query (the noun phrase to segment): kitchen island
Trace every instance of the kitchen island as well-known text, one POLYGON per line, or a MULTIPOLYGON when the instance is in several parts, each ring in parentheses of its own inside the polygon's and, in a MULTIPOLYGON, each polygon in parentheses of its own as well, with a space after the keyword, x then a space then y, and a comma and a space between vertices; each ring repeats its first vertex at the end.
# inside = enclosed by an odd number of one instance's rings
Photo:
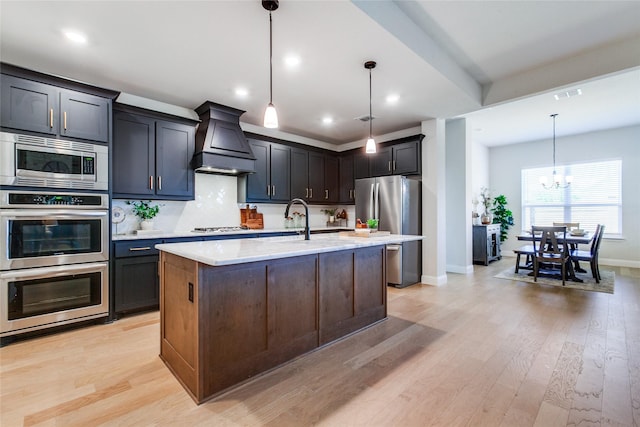
POLYGON ((384 319, 387 315, 385 244, 422 239, 421 236, 346 237, 333 234, 316 236, 304 241, 299 236, 164 244, 155 246, 160 250, 161 292, 160 296, 161 336, 160 356, 196 402, 200 403, 254 376, 384 319))

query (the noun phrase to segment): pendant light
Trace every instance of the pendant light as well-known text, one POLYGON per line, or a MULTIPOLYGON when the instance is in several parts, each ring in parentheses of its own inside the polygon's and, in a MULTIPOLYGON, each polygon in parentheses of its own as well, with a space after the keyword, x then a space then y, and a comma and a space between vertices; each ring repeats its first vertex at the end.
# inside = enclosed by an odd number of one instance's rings
POLYGON ((263 8, 269 11, 269 22, 270 44, 269 60, 270 64, 269 66, 270 80, 270 100, 264 115, 264 127, 269 128, 278 128, 278 121, 276 109, 272 101, 273 90, 272 79, 272 53, 273 49, 272 34, 272 21, 271 12, 277 10, 279 6, 279 0, 262 0, 262 4, 263 8))
POLYGON ((375 142, 372 135, 372 122, 373 118, 372 113, 372 93, 371 74, 371 70, 376 67, 376 61, 368 61, 364 63, 364 68, 369 70, 369 137, 366 143, 365 152, 369 154, 376 153, 377 150, 375 142))
POLYGON ((573 177, 569 175, 564 178, 562 174, 557 174, 556 170, 555 151, 555 143, 556 137, 555 124, 557 113, 549 116, 553 118, 553 171, 550 184, 548 184, 547 177, 544 176, 540 177, 540 184, 546 189, 552 189, 565 188, 569 187, 573 179, 573 177))

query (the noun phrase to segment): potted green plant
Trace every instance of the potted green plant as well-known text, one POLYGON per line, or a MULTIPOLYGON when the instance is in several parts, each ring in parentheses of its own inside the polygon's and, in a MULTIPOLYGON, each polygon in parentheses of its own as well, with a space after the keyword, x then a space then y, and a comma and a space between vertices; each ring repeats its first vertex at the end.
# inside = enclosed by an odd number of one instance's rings
POLYGON ((337 208, 331 208, 327 209, 322 209, 321 211, 329 216, 329 222, 331 223, 335 222, 335 215, 337 211, 337 208))
POLYGON ((513 217, 512 212, 506 208, 507 202, 505 195, 497 195, 493 200, 492 215, 493 213, 493 224, 501 224, 500 241, 502 242, 506 240, 508 236, 508 231, 510 226, 514 225, 513 217))
POLYGON ((368 219, 367 222, 367 227, 373 231, 377 231, 379 220, 377 219, 368 219))
POLYGON ((159 205, 151 206, 151 200, 147 201, 126 201, 126 204, 132 206, 132 210, 134 214, 141 219, 141 229, 145 230, 149 229, 153 229, 153 220, 159 212, 160 207, 159 205))

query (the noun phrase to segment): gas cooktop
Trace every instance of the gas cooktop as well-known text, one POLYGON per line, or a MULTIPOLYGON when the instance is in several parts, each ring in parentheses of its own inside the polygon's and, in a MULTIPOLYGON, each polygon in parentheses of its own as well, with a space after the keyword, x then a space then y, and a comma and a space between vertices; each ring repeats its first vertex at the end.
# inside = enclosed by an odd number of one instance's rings
POLYGON ((228 226, 226 227, 197 227, 193 229, 193 232, 198 232, 202 233, 209 232, 227 232, 247 230, 250 228, 246 226, 228 226))

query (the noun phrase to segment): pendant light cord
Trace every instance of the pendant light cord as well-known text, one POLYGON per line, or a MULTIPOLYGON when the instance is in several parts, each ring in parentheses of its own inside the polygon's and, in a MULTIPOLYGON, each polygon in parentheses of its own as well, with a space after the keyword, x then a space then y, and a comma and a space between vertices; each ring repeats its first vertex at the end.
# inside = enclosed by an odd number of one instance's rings
POLYGON ((369 138, 372 138, 372 119, 373 121, 372 112, 372 85, 371 68, 369 68, 369 86, 370 91, 369 104, 370 109, 369 112, 369 123, 370 131, 369 138))
POLYGON ((272 84, 272 44, 273 46, 272 39, 272 15, 270 10, 269 14, 270 26, 270 104, 272 104, 272 95, 273 91, 272 84))
POLYGON ((553 119, 553 171, 555 175, 556 169, 556 122, 556 118, 557 114, 552 114, 551 116, 553 119))

